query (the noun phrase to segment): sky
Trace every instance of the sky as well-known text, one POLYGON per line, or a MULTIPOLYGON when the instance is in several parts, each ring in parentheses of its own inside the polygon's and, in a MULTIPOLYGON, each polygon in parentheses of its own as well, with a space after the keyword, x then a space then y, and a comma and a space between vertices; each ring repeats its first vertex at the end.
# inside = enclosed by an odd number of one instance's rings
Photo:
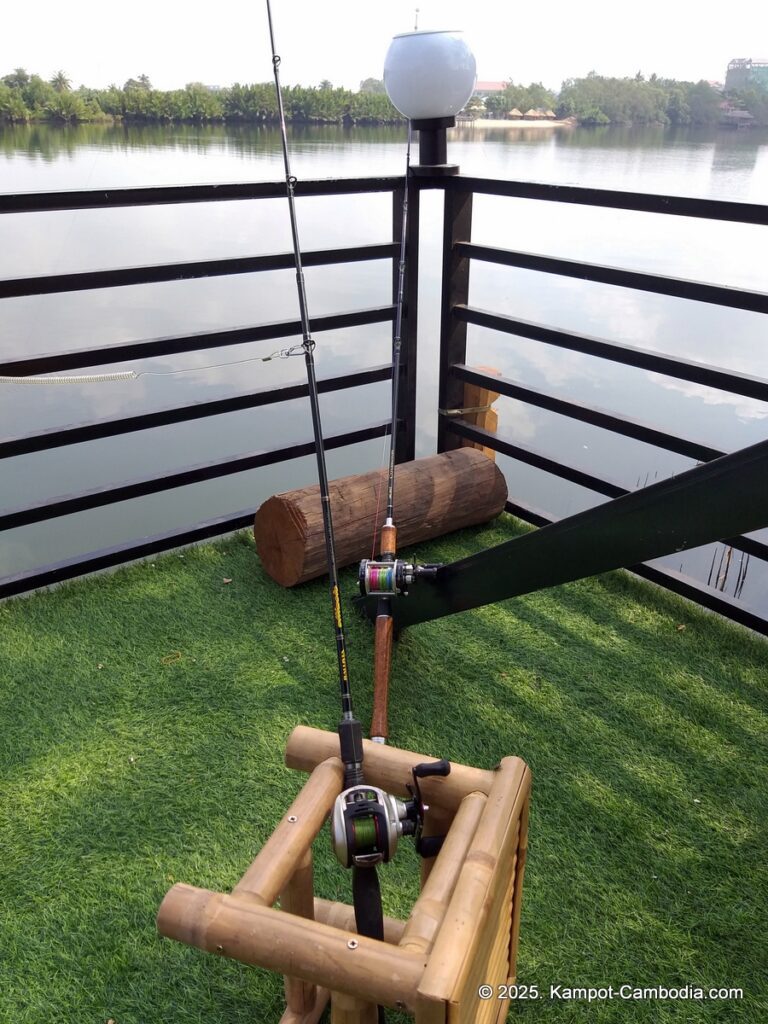
MULTIPOLYGON (((413 29, 417 2, 420 28, 461 29, 476 54, 479 80, 540 81, 556 91, 565 78, 585 76, 591 69, 608 76, 633 76, 638 72, 685 80, 724 80, 727 62, 734 57, 768 58, 768 1, 742 0, 735 8, 710 9, 699 0, 646 0, 631 5, 613 0, 551 0, 541 7, 504 0, 474 0, 467 2, 428 0, 272 0, 277 49, 282 58, 281 73, 283 84, 317 85, 323 80, 355 90, 366 77, 381 77, 384 57, 392 35, 413 29)), ((0 18, 0 77, 19 66, 48 78, 62 68, 76 86, 102 87, 146 74, 157 89, 180 88, 192 80, 220 86, 272 80, 265 0, 226 0, 221 5, 159 0, 133 0, 120 6, 92 0, 35 0, 33 7, 7 0, 0 18)))

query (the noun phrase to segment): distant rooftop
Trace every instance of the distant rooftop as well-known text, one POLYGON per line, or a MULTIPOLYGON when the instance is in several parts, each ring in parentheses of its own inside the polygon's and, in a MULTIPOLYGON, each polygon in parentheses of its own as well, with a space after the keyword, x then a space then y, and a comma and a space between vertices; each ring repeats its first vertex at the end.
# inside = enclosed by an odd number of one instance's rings
POLYGON ((475 88, 475 92, 501 92, 505 90, 507 86, 507 81, 477 81, 475 88))

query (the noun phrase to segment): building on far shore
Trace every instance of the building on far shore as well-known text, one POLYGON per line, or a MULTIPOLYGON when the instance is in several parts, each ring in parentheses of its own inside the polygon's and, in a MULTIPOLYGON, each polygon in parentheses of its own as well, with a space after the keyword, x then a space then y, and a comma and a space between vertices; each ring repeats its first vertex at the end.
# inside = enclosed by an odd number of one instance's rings
POLYGON ((726 91, 739 92, 755 88, 762 88, 768 91, 768 59, 736 58, 729 62, 726 75, 725 86, 726 91))
POLYGON ((474 94, 484 98, 490 94, 504 92, 508 83, 504 81, 477 81, 475 87, 474 94))

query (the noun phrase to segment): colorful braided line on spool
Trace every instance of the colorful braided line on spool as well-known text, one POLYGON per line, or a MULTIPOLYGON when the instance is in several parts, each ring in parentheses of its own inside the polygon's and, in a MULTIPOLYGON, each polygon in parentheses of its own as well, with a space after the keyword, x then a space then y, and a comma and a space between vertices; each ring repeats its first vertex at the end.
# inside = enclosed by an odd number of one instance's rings
POLYGON ((386 593, 394 591, 394 580, 395 572, 393 564, 392 566, 370 566, 368 572, 368 589, 369 593, 386 593))

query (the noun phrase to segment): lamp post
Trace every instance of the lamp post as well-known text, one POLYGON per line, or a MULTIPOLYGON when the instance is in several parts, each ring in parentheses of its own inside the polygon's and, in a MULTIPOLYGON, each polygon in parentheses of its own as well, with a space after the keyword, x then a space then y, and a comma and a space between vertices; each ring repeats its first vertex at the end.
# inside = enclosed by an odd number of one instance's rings
POLYGON ((398 111, 410 120, 413 129, 419 131, 419 163, 410 169, 418 175, 458 174, 458 166, 447 162, 447 142, 446 129, 455 125, 455 116, 464 106, 472 94, 476 79, 475 58, 460 32, 422 30, 395 35, 389 48, 384 63, 384 83, 389 98, 398 111))

